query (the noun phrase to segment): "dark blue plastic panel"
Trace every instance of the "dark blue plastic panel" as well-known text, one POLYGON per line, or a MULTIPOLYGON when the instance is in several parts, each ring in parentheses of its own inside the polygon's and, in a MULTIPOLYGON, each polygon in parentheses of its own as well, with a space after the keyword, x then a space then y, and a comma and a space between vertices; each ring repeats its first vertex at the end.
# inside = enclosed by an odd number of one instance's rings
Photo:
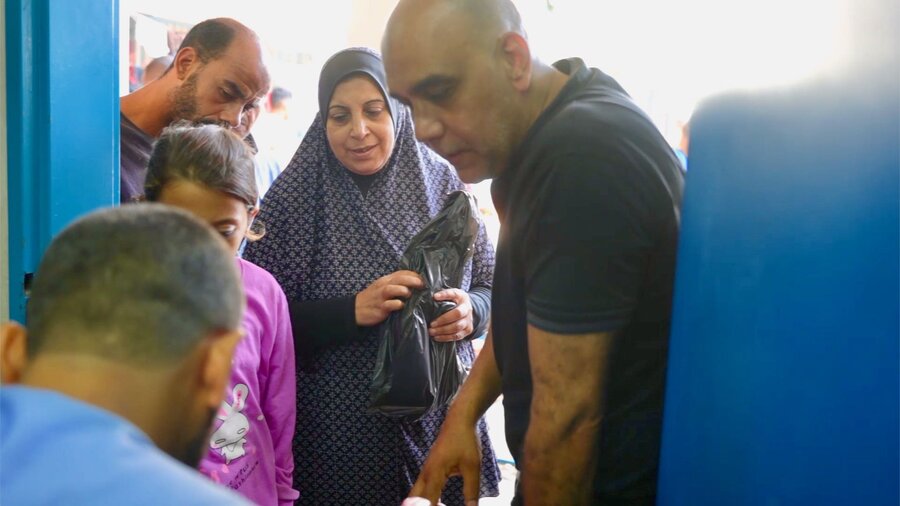
POLYGON ((13 319, 24 321, 24 281, 26 273, 34 272, 43 251, 54 235, 80 214, 118 202, 118 150, 119 142, 118 99, 118 12, 116 0, 6 0, 6 26, 7 103, 9 191, 10 312, 13 319))
POLYGON ((900 247, 900 125, 900 70, 888 66, 876 76, 855 74, 852 81, 815 83, 772 93, 724 97, 703 105, 692 119, 692 140, 679 251, 658 503, 662 505, 892 505, 898 505, 898 469, 900 321, 900 247))

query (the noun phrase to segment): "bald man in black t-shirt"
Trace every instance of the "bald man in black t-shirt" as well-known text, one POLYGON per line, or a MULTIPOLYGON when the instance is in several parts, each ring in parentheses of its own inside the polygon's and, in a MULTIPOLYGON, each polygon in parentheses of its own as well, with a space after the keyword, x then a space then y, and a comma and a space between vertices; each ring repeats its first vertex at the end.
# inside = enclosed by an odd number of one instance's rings
POLYGON ((475 420, 503 393, 507 440, 522 476, 514 504, 554 505, 601 504, 654 504, 674 272, 683 176, 677 157, 647 117, 612 78, 574 58, 547 65, 533 58, 516 10, 509 0, 401 0, 390 19, 382 48, 391 94, 412 108, 418 138, 449 160, 467 183, 493 177, 492 194, 501 222, 494 283, 490 337, 451 408, 439 437, 412 493, 435 502, 446 477, 457 472, 464 476, 467 501, 477 499, 478 451, 473 431, 475 420))

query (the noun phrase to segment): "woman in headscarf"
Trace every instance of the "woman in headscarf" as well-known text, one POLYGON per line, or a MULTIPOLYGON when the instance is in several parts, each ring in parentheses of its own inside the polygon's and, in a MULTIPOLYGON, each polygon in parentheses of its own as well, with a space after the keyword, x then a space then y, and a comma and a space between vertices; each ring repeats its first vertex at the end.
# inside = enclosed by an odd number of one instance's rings
MULTIPOLYGON (((265 238, 249 246, 245 257, 273 273, 288 295, 298 357, 297 428, 294 444, 295 486, 300 492, 299 505, 347 504, 396 505, 408 494, 446 415, 446 407, 416 421, 366 412, 378 344, 377 328, 423 282, 414 272, 397 270, 402 253, 413 236, 442 208, 450 192, 464 188, 451 166, 416 140, 409 110, 388 96, 381 58, 371 50, 354 48, 339 52, 326 62, 319 77, 319 112, 290 164, 268 192, 262 216, 268 229, 265 238)), ((494 253, 482 225, 462 287, 437 293, 437 299, 454 301, 458 306, 435 320, 429 331, 437 341, 458 341, 459 357, 469 367, 475 357, 469 339, 483 334, 488 324, 494 253)), ((499 472, 484 420, 477 425, 483 451, 480 496, 498 496, 499 472)), ((441 498, 448 506, 464 504, 461 478, 450 479, 441 498)))

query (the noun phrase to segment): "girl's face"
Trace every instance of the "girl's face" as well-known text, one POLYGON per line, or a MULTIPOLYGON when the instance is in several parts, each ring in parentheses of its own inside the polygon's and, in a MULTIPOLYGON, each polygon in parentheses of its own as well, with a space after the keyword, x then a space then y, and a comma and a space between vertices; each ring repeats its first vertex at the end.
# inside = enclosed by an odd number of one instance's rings
POLYGON ((384 167, 391 155, 394 147, 394 131, 393 122, 382 93, 368 77, 356 76, 343 81, 335 88, 326 117, 326 131, 328 142, 337 159, 350 171, 362 175, 375 174, 384 167))
POLYGON ((158 201, 164 204, 171 205, 185 210, 214 227, 225 239, 236 255, 252 221, 258 212, 255 207, 251 212, 242 201, 225 193, 188 181, 174 181, 167 184, 162 188, 158 201))

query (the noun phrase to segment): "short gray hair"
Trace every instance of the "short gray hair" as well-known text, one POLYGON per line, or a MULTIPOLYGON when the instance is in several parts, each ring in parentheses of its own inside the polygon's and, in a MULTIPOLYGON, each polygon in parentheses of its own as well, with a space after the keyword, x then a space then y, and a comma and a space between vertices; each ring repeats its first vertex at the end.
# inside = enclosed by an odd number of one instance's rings
POLYGON ((28 352, 31 357, 44 353, 79 353, 141 366, 165 366, 181 360, 191 353, 204 337, 215 331, 232 331, 239 327, 244 307, 243 292, 235 260, 222 239, 207 225, 183 211, 156 204, 130 204, 123 207, 96 211, 72 223, 54 239, 45 253, 35 277, 27 310, 28 352))

